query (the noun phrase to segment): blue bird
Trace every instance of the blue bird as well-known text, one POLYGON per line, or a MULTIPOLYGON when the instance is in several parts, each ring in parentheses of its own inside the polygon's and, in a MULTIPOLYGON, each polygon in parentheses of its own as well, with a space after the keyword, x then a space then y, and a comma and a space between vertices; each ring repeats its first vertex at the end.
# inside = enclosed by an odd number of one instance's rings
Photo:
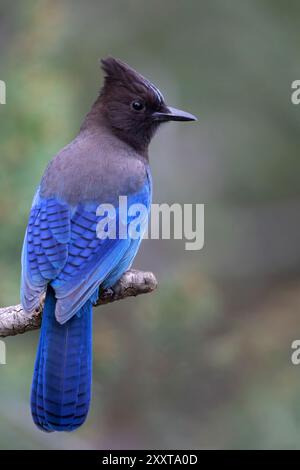
POLYGON ((151 204, 152 187, 148 156, 148 146, 156 130, 161 123, 172 120, 185 121, 196 120, 193 115, 166 106, 162 94, 153 84, 120 60, 110 57, 101 61, 105 75, 105 81, 98 97, 84 121, 76 138, 58 153, 48 165, 37 190, 32 205, 22 251, 21 301, 25 311, 32 312, 39 306, 41 295, 46 294, 41 331, 34 371, 31 394, 31 409, 34 422, 42 431, 72 431, 82 425, 88 414, 91 395, 92 357, 92 307, 98 296, 99 288, 112 287, 132 263, 140 245, 151 204), (98 237, 97 228, 102 216, 97 212, 100 204, 111 204, 115 209, 113 222, 127 230, 125 238, 117 230, 116 237, 98 237), (133 238, 128 230, 131 219, 124 217, 119 205, 119 196, 127 196, 128 205, 139 203, 146 207, 146 215, 141 222, 139 235, 133 238))

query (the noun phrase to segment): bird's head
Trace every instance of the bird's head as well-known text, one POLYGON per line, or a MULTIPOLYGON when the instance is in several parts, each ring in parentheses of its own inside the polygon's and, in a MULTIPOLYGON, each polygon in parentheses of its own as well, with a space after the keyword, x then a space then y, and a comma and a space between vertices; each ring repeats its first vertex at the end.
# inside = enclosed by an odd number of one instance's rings
POLYGON ((169 121, 195 121, 196 119, 192 114, 173 108, 167 106, 161 93, 156 86, 126 64, 117 59, 110 57, 101 61, 102 67, 105 73, 105 81, 100 93, 99 101, 102 115, 107 126, 120 138, 139 151, 146 150, 156 130, 161 123, 169 121))

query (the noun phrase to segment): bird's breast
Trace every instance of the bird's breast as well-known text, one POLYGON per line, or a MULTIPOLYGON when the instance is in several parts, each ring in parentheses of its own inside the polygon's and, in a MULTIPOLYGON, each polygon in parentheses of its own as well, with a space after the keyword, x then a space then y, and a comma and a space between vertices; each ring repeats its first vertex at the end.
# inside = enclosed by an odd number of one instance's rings
POLYGON ((117 203, 119 196, 128 196, 139 191, 148 182, 147 171, 147 164, 142 158, 126 149, 110 145, 97 146, 92 143, 88 144, 75 141, 60 152, 50 163, 43 177, 41 185, 41 197, 57 197, 72 205, 92 201, 100 203, 117 203))

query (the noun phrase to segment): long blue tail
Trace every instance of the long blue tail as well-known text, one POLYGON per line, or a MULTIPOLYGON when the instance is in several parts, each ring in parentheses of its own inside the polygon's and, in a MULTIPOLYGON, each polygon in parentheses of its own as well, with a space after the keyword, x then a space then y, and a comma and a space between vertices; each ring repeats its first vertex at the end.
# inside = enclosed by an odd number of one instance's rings
POLYGON ((42 325, 34 372, 31 394, 31 409, 34 422, 41 429, 48 432, 55 431, 72 431, 82 425, 88 414, 91 390, 92 356, 92 305, 89 300, 74 317, 62 325, 57 322, 54 315, 56 300, 52 288, 48 287, 42 320, 42 325))

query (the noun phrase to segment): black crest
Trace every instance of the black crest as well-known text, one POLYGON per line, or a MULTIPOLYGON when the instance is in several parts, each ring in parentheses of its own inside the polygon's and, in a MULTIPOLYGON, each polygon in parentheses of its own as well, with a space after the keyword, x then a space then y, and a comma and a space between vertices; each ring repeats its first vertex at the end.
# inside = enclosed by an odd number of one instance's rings
POLYGON ((115 84, 121 87, 125 87, 134 94, 143 95, 151 95, 158 105, 162 105, 164 103, 164 99, 158 88, 143 76, 125 63, 118 59, 111 57, 101 60, 102 68, 105 73, 105 77, 104 90, 115 84))

